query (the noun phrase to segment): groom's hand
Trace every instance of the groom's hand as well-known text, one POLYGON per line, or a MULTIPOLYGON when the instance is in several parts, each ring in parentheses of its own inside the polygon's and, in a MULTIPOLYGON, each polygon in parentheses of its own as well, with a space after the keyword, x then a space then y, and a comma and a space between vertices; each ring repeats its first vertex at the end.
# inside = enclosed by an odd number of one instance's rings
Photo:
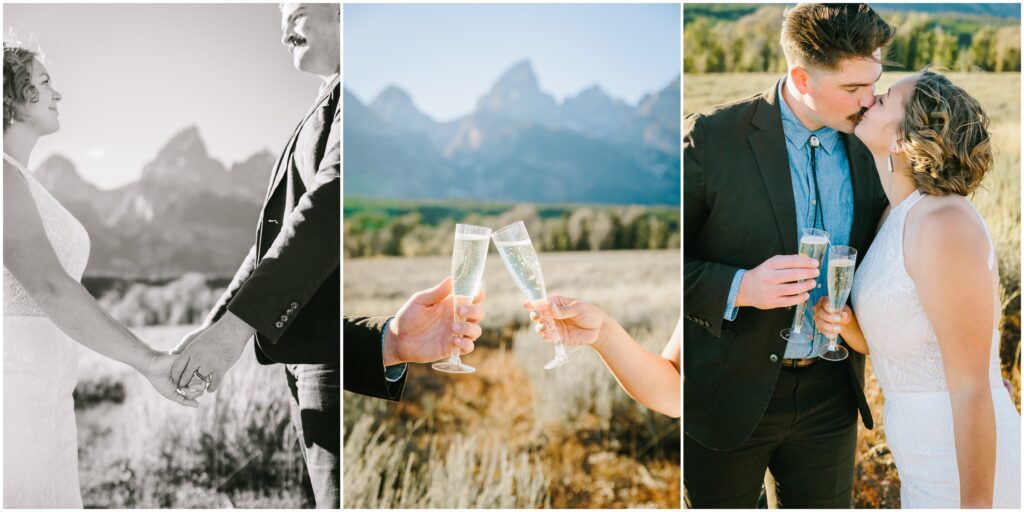
POLYGON ((191 342, 193 340, 207 330, 211 326, 207 325, 203 325, 185 335, 179 342, 170 352, 172 354, 180 354, 191 342))
POLYGON ((154 352, 140 369, 140 371, 149 381, 156 391, 169 400, 187 407, 198 407, 198 403, 194 399, 188 398, 175 392, 177 386, 175 384, 169 376, 170 368, 176 359, 176 355, 154 352))
POLYGON ((223 317, 188 343, 170 369, 170 379, 183 389, 193 377, 196 372, 210 381, 208 391, 215 391, 232 365, 237 361, 249 338, 253 336, 255 330, 228 310, 223 317))
POLYGON ((482 302, 485 295, 482 290, 471 303, 459 304, 459 314, 466 322, 454 322, 454 304, 451 279, 447 278, 435 286, 412 295, 389 323, 384 345, 384 362, 386 366, 407 362, 432 362, 450 356, 453 340, 464 356, 474 350, 474 341, 483 333, 479 323, 484 317, 482 302))
POLYGON ((744 273, 736 300, 737 307, 750 306, 765 310, 793 306, 806 301, 809 296, 808 292, 816 286, 816 279, 819 273, 817 260, 805 255, 776 255, 755 268, 744 273))

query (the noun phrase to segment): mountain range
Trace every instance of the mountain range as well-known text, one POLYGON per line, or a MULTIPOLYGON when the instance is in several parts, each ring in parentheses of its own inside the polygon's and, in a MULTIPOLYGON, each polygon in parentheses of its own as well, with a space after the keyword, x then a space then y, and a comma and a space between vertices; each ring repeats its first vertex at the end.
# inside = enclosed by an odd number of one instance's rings
POLYGON ((679 204, 681 95, 679 77, 655 93, 648 94, 634 106, 613 97, 596 84, 559 103, 541 88, 530 61, 522 61, 506 70, 478 100, 472 113, 450 121, 438 122, 419 110, 406 90, 391 85, 366 105, 346 89, 344 97, 344 183, 346 196, 398 199, 469 199, 477 201, 523 201, 543 203, 679 204))
POLYGON ((101 190, 81 177, 70 160, 58 154, 50 156, 35 169, 34 175, 85 227, 91 238, 91 250, 87 273, 153 277, 178 275, 190 271, 218 274, 233 273, 254 241, 259 212, 275 158, 268 150, 258 152, 229 168, 210 156, 197 128, 189 127, 174 135, 152 160, 145 165, 138 180, 113 190, 101 190))

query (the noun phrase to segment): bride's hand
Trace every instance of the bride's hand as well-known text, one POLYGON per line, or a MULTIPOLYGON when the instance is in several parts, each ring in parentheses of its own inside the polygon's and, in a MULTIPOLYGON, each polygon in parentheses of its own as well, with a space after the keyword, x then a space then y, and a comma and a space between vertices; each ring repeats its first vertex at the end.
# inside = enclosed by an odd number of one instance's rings
MULTIPOLYGON (((599 341, 605 316, 604 312, 592 304, 579 300, 561 296, 549 296, 550 311, 554 319, 554 326, 559 332, 565 345, 592 345, 599 341)), ((528 300, 523 303, 524 309, 530 310, 530 318, 535 324, 534 329, 541 334, 546 341, 551 341, 551 337, 541 319, 539 311, 545 309, 543 303, 535 304, 528 300)))
POLYGON ((170 377, 170 370, 171 366, 177 358, 177 355, 154 351, 152 355, 140 371, 149 381, 155 390, 164 397, 178 404, 189 407, 198 407, 198 403, 194 400, 176 392, 177 387, 170 377))
POLYGON ((849 325, 852 320, 852 311, 848 305, 839 313, 829 312, 827 308, 828 302, 828 297, 822 297, 819 301, 813 308, 815 325, 818 331, 830 337, 834 337, 841 334, 842 329, 849 325))

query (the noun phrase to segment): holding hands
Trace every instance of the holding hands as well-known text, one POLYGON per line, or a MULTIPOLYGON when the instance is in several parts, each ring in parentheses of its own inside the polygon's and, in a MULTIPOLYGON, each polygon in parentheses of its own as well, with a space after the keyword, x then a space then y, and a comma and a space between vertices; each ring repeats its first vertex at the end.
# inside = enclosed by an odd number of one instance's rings
POLYGON ((155 390, 161 395, 174 402, 187 407, 199 407, 195 399, 201 392, 197 394, 183 394, 178 390, 176 385, 169 377, 171 367, 177 358, 174 354, 153 351, 138 370, 141 374, 147 378, 155 390))
POLYGON ((172 352, 176 357, 166 370, 165 375, 175 388, 177 394, 191 401, 206 391, 213 392, 218 388, 228 370, 239 358, 249 338, 253 336, 256 331, 228 310, 222 318, 212 325, 199 328, 186 335, 172 352))

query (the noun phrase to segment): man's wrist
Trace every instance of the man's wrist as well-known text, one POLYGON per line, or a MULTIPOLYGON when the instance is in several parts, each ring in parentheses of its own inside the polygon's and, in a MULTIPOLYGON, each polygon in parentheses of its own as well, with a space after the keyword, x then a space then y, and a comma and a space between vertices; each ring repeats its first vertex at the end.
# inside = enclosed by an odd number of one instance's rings
POLYGON ((244 345, 256 332, 256 330, 239 317, 231 312, 227 310, 223 316, 215 325, 220 324, 225 330, 227 335, 226 338, 244 345))
POLYGON ((399 338, 395 324, 395 318, 387 322, 384 334, 384 344, 383 357, 385 367, 399 364, 403 362, 400 357, 398 348, 399 342, 399 338))
POLYGON ((739 285, 735 299, 734 308, 745 307, 749 305, 747 298, 746 282, 750 274, 750 271, 745 271, 740 277, 739 285))

